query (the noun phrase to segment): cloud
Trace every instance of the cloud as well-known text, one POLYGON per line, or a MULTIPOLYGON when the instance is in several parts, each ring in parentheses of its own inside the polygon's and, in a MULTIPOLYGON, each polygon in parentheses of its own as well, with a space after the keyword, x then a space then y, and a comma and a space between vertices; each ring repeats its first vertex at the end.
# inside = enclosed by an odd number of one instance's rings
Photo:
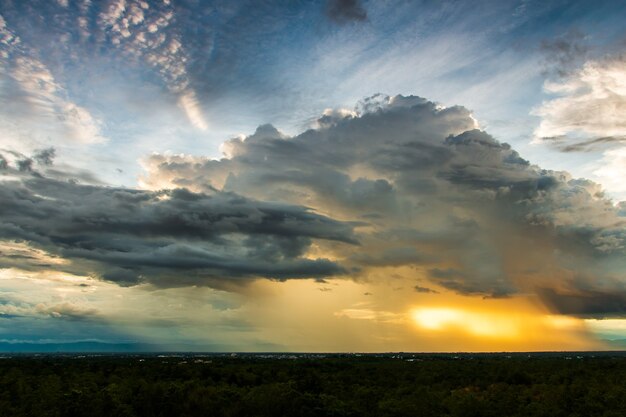
POLYGON ((622 55, 605 57, 601 59, 586 61, 582 67, 570 71, 557 81, 545 81, 544 90, 557 96, 544 102, 532 112, 542 119, 535 132, 534 143, 545 143, 563 152, 603 152, 597 168, 590 170, 589 176, 599 181, 618 198, 623 198, 626 192, 623 184, 623 157, 626 146, 626 123, 622 115, 626 113, 626 57, 622 55))
POLYGON ((70 99, 68 91, 58 81, 45 63, 37 58, 37 51, 25 45, 17 34, 9 29, 4 19, 0 14, 0 68, 2 72, 0 78, 3 82, 0 89, 0 97, 13 103, 7 114, 11 120, 27 118, 23 123, 40 125, 44 128, 56 130, 67 140, 82 143, 98 143, 106 140, 101 133, 101 122, 84 107, 79 105, 70 99))
POLYGON ((386 323, 394 323, 402 322, 406 319, 402 314, 386 311, 380 311, 368 308, 347 308, 334 313, 335 317, 359 320, 365 320, 386 323))
POLYGON ((626 136, 617 136, 597 137, 583 140, 573 143, 569 143, 567 136, 563 135, 558 137, 550 138, 541 138, 544 140, 553 145, 563 152, 589 152, 596 151, 604 147, 608 147, 618 145, 626 142, 626 136))
POLYGON ((586 38, 584 34, 577 30, 572 30, 559 37, 544 40, 541 44, 541 50, 544 55, 545 75, 556 78, 561 78, 569 76, 574 71, 583 63, 589 52, 589 48, 585 42, 586 38))
POLYGON ((305 205, 337 221, 353 222, 359 246, 321 243, 316 250, 329 256, 355 279, 374 279, 381 270, 409 268, 438 288, 469 295, 496 297, 533 292, 538 287, 574 291, 585 289, 618 294, 622 292, 620 274, 625 266, 626 218, 603 194, 601 187, 591 181, 573 178, 567 173, 542 169, 525 160, 510 146, 477 129, 469 111, 462 107, 442 107, 420 97, 378 96, 356 106, 355 111, 325 112, 315 127, 291 138, 270 125, 262 125, 252 136, 232 138, 221 147, 225 157, 219 160, 195 156, 154 154, 144 160, 143 187, 150 189, 185 187, 196 192, 234 192, 253 199, 305 205))
POLYGON ((427 287, 416 285, 415 287, 414 285, 414 290, 419 293, 432 294, 438 294, 438 291, 436 291, 427 287))
MULTIPOLYGON (((190 63, 205 53, 196 53, 194 41, 206 46, 207 39, 196 41, 194 36, 185 36, 190 18, 189 4, 174 5, 169 2, 149 2, 142 0, 109 0, 98 2, 80 0, 65 8, 63 2, 27 2, 4 5, 1 11, 6 16, 0 16, 0 67, 11 82, 3 86, 3 96, 19 104, 12 113, 39 117, 42 125, 61 122, 65 129, 60 135, 82 143, 104 142, 102 132, 106 127, 99 116, 112 113, 105 105, 106 101, 92 95, 107 96, 111 93, 93 80, 102 75, 110 76, 112 69, 121 77, 128 78, 130 73, 138 84, 146 82, 160 87, 168 100, 178 105, 193 127, 206 131, 207 123, 201 100, 193 82, 203 77, 190 75, 190 63), (32 20, 46 20, 47 28, 32 29, 32 20), (86 75, 90 78, 87 95, 82 81, 86 75), (186 46, 186 39, 193 39, 191 49, 186 46), (87 103, 77 103, 77 97, 85 99, 87 103), (93 65, 101 59, 107 64, 93 65), (96 108, 102 113, 94 114, 92 108, 96 108), (180 11, 185 21, 177 18, 180 11)), ((194 30, 201 30, 200 39, 208 30, 206 21, 194 22, 194 30)))
POLYGON ((52 165, 54 157, 55 157, 56 153, 55 149, 51 147, 51 148, 42 149, 35 152, 34 156, 33 154, 33 159, 37 161, 39 164, 44 165, 52 165))
POLYGON ((207 130, 208 126, 206 121, 203 116, 199 102, 194 92, 192 91, 187 91, 180 96, 179 103, 180 107, 182 108, 192 124, 197 128, 201 130, 207 130))
POLYGON ((35 303, 31 300, 26 299, 14 294, 9 293, 0 297, 0 318, 16 318, 20 317, 25 318, 30 317, 37 318, 42 316, 56 319, 60 319, 76 321, 94 321, 100 319, 100 315, 97 309, 86 307, 73 302, 67 301, 58 302, 50 301, 35 303))
MULTIPOLYGON (((259 277, 280 279, 329 276, 344 273, 343 268, 328 259, 304 257, 308 248, 315 240, 329 240, 351 245, 357 244, 350 224, 319 215, 304 207, 278 203, 260 202, 228 192, 215 192, 210 195, 191 192, 183 189, 156 192, 82 185, 45 178, 36 172, 31 174, 12 169, 13 180, 3 182, 0 188, 0 238, 10 241, 20 241, 71 262, 57 268, 71 273, 92 274, 126 285, 145 281, 160 285, 174 286, 204 284, 211 280, 259 277)), ((34 268, 37 262, 24 256, 25 268, 34 268)), ((11 266, 17 266, 14 258, 11 266)))
MULTIPOLYGON (((558 96, 545 102, 532 113, 542 118, 535 132, 536 138, 562 138, 576 142, 579 149, 610 142, 622 142, 626 136, 626 123, 622 116, 626 110, 626 59, 622 56, 614 56, 599 60, 589 60, 577 71, 573 72, 560 81, 545 81, 544 88, 547 92, 558 96)), ((569 151, 577 149, 564 147, 569 151)))
POLYGON ((191 58, 183 42, 182 34, 174 23, 176 19, 176 8, 167 1, 160 4, 151 4, 142 0, 112 0, 101 11, 98 18, 98 26, 112 44, 125 55, 137 60, 141 60, 153 68, 165 83, 169 91, 177 96, 179 105, 193 126, 201 130, 206 130, 208 126, 196 93, 191 84, 187 63, 191 58))
POLYGON ((32 159, 28 158, 26 159, 18 160, 17 162, 18 170, 22 172, 25 172, 32 171, 33 161, 32 159))
POLYGON ((624 316, 626 313, 626 294, 596 291, 581 291, 564 293, 553 290, 555 289, 543 288, 538 291, 540 297, 548 307, 560 314, 574 315, 584 317, 597 317, 624 316))
POLYGON ((606 187, 616 192, 626 194, 626 184, 623 179, 626 178, 626 147, 621 147, 616 149, 612 149, 605 151, 599 168, 594 171, 594 175, 598 177, 606 187))
POLYGON ((0 240, 23 243, 43 253, 0 257, 3 266, 34 270, 49 268, 75 274, 92 275, 126 286, 146 282, 165 287, 200 285, 224 287, 230 282, 260 278, 283 279, 341 277, 370 281, 389 274, 427 281, 435 292, 450 291, 466 295, 501 297, 547 289, 560 293, 624 294, 621 274, 625 267, 626 219, 622 209, 605 198, 598 183, 534 166, 510 147, 477 128, 469 110, 458 106, 446 108, 419 97, 379 96, 359 103, 353 111, 326 112, 314 128, 292 137, 269 125, 262 125, 251 135, 232 138, 223 144, 223 159, 154 153, 143 160, 142 190, 81 184, 60 169, 45 164, 53 157, 50 149, 28 156, 10 152, 0 189, 0 240), (64 260, 53 266, 51 259, 64 260))
POLYGON ((53 318, 68 320, 92 320, 97 317, 99 313, 98 310, 91 308, 84 308, 68 302, 65 302, 52 305, 41 304, 37 304, 34 309, 40 314, 48 315, 53 318))
POLYGON ((361 4, 359 0, 328 0, 326 7, 326 16, 332 21, 338 24, 344 24, 352 22, 361 22, 367 20, 367 13, 361 4))

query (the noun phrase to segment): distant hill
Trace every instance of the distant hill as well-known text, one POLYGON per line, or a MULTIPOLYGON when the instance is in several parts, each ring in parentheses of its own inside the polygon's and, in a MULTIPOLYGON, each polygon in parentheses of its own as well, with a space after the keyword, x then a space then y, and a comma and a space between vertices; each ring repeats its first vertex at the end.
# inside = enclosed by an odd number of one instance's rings
POLYGON ((616 340, 609 340, 605 341, 609 348, 613 349, 622 350, 626 350, 626 339, 620 339, 616 340))
POLYGON ((158 344, 131 342, 123 343, 112 343, 92 341, 75 341, 77 342, 57 343, 40 343, 24 342, 18 343, 0 342, 0 353, 125 353, 178 352, 229 352, 234 350, 232 346, 212 344, 158 344))
POLYGON ((0 352, 9 353, 56 353, 105 352, 109 353, 114 352, 153 352, 163 350, 159 345, 140 343, 107 343, 92 341, 78 341, 80 342, 56 343, 27 343, 29 342, 16 343, 0 342, 0 352))

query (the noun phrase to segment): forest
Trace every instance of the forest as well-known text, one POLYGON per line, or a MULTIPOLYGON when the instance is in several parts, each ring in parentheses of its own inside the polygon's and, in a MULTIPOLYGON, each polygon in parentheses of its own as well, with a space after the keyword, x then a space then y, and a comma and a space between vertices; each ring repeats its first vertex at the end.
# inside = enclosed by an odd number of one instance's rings
POLYGON ((304 355, 275 354, 259 355, 153 355, 13 355, 0 358, 0 416, 117 416, 122 417, 145 416, 390 416, 440 416, 473 417, 481 416, 608 417, 626 417, 626 358, 619 355, 504 355, 304 355))

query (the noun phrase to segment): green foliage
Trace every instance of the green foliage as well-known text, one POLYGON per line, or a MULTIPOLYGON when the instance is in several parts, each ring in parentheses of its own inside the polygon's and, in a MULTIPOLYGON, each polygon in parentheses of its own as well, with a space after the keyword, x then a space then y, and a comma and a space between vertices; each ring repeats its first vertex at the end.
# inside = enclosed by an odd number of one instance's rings
POLYGON ((457 360, 434 357, 412 362, 386 357, 342 357, 286 359, 252 357, 240 358, 214 357, 209 361, 196 361, 193 357, 183 358, 93 356, 87 357, 38 356, 0 359, 0 416, 118 416, 122 417, 149 416, 239 416, 262 417, 268 416, 331 417, 365 416, 390 417, 415 416, 484 417, 581 417, 585 416, 614 417, 626 415, 626 359, 618 357, 588 358, 569 360, 563 358, 485 357, 457 360))

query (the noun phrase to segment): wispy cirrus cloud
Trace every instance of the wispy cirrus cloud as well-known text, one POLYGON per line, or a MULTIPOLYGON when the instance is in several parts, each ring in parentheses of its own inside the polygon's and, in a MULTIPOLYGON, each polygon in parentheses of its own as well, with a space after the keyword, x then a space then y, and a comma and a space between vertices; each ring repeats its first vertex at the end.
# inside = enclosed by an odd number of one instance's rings
POLYGON ((37 57, 38 53, 35 49, 24 44, 19 36, 7 26, 5 19, 0 14, 0 67, 4 80, 0 93, 6 101, 11 100, 12 106, 8 116, 12 118, 22 119, 27 118, 26 124, 33 122, 41 125, 43 130, 56 130, 63 138, 82 143, 95 143, 107 140, 101 135, 101 126, 102 122, 95 117, 84 107, 77 104, 69 98, 69 93, 56 79, 49 68, 37 57))

